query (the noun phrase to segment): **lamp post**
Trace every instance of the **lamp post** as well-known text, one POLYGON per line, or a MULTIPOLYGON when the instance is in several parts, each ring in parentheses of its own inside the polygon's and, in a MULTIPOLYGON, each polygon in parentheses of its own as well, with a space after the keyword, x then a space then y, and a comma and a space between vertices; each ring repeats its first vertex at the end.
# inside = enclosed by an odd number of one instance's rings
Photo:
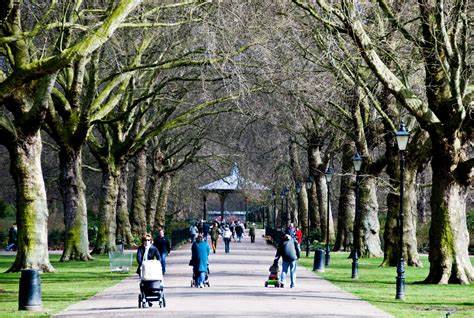
POLYGON ((325 172, 325 177, 327 185, 327 208, 326 229, 326 241, 325 262, 325 266, 328 267, 330 262, 329 238, 329 220, 330 200, 330 184, 332 180, 334 174, 334 170, 331 165, 330 165, 325 172))
POLYGON ((284 211, 284 203, 286 195, 285 189, 284 187, 280 193, 281 203, 281 214, 280 218, 281 222, 280 223, 280 227, 283 228, 285 214, 284 211))
MULTIPOLYGON (((308 257, 310 252, 310 213, 309 208, 308 206, 307 221, 306 242, 306 257, 308 257)), ((309 175, 306 181, 306 188, 308 191, 311 190, 313 183, 313 178, 310 176, 309 175)))
POLYGON ((404 299, 405 293, 404 261, 403 250, 403 230, 404 216, 403 207, 404 185, 404 165, 405 161, 404 157, 404 153, 406 149, 410 135, 410 134, 406 129, 405 125, 402 120, 399 129, 396 133, 396 138, 399 151, 400 159, 400 194, 399 211, 399 215, 397 220, 397 224, 399 237, 399 261, 397 265, 396 292, 396 299, 404 299))
POLYGON ((273 202, 273 227, 275 231, 276 229, 276 194, 274 190, 272 190, 271 197, 271 198, 273 202))
POLYGON ((352 278, 354 279, 358 278, 358 255, 359 233, 359 204, 360 206, 359 198, 360 176, 360 172, 362 164, 362 158, 357 151, 353 159, 353 163, 354 169, 356 173, 355 201, 355 214, 353 232, 352 257, 352 278))
POLYGON ((297 182, 295 187, 297 195, 296 199, 297 209, 297 215, 301 214, 300 213, 300 207, 299 196, 301 192, 302 188, 302 184, 301 182, 297 182))
POLYGON ((288 201, 289 193, 289 189, 286 185, 284 189, 285 195, 285 203, 286 211, 285 215, 286 222, 285 226, 288 227, 289 215, 289 199, 288 201))

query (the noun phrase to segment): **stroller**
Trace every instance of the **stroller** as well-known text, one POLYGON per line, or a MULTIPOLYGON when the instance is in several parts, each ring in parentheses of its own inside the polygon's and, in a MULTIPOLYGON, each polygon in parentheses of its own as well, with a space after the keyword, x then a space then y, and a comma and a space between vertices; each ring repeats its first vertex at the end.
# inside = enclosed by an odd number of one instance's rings
POLYGON ((268 278, 265 282, 265 287, 273 286, 277 288, 280 287, 282 287, 282 283, 279 280, 279 267, 278 262, 274 262, 270 268, 269 267, 270 274, 268 278))
POLYGON ((163 278, 162 269, 160 261, 154 260, 143 261, 140 271, 140 293, 138 296, 138 307, 141 308, 151 307, 154 301, 158 301, 160 308, 166 307, 166 302, 163 287, 163 278))
MULTIPOLYGON (((204 286, 210 287, 209 279, 210 269, 209 271, 209 266, 208 264, 207 271, 205 277, 204 286)), ((190 285, 192 287, 199 287, 196 285, 197 275, 199 273, 195 273, 193 269, 193 274, 192 279, 190 285)))

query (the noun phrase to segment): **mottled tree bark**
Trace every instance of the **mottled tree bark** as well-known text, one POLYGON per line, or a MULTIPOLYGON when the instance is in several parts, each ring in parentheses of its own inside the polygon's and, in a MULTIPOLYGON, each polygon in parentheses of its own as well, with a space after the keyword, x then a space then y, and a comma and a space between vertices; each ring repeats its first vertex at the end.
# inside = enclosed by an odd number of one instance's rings
POLYGON ((156 231, 161 228, 165 228, 165 219, 168 201, 169 192, 171 188, 172 178, 171 174, 164 174, 161 180, 160 186, 159 197, 156 212, 154 225, 153 230, 156 231))
POLYGON ((352 159, 354 154, 354 146, 347 142, 343 147, 342 166, 342 170, 344 173, 341 177, 338 216, 336 239, 333 250, 338 251, 349 251, 351 248, 353 240, 353 232, 355 213, 355 194, 354 190, 355 178, 352 174, 346 174, 353 169, 352 159))
POLYGON ((360 251, 362 257, 379 257, 383 255, 381 248, 380 236, 380 226, 378 218, 378 205, 376 191, 376 182, 374 177, 370 176, 363 176, 360 188, 360 217, 359 242, 354 242, 358 251, 360 251))
MULTIPOLYGON (((128 197, 128 181, 129 171, 128 164, 126 164, 121 168, 120 179, 118 186, 117 211, 117 221, 116 238, 121 240, 125 245, 129 245, 133 243, 133 238, 131 229, 131 225, 129 220, 128 197)), ((143 233, 136 233, 138 234, 144 234, 143 233)))
POLYGON ((17 136, 15 143, 9 148, 11 161, 11 172, 14 179, 17 192, 17 210, 16 219, 18 227, 18 249, 15 260, 11 267, 9 268, 8 272, 16 272, 22 269, 37 269, 46 272, 51 272, 55 270, 50 263, 48 252, 48 234, 47 229, 48 211, 46 194, 41 165, 42 140, 40 130, 30 135, 17 136))
POLYGON ((293 179, 295 183, 300 183, 300 189, 299 193, 296 193, 296 200, 298 201, 297 208, 298 222, 304 234, 308 232, 308 198, 306 189, 306 185, 301 171, 301 167, 299 161, 298 151, 297 147, 296 142, 290 140, 289 150, 290 160, 290 164, 292 168, 293 179))
MULTIPOLYGON (((430 243, 429 257, 430 263, 430 270, 425 282, 441 284, 454 283, 468 284, 474 280, 474 273, 468 252, 469 236, 466 219, 466 208, 469 179, 462 179, 470 174, 458 170, 452 171, 453 167, 461 168, 457 165, 461 158, 468 157, 459 147, 461 142, 456 135, 448 139, 432 139, 432 166, 433 174, 432 181, 431 210, 430 243)), ((467 167, 471 172, 473 168, 467 167)))
POLYGON ((153 229, 155 219, 157 203, 158 203, 159 191, 160 185, 159 178, 157 174, 156 174, 151 177, 148 189, 146 207, 145 212, 146 210, 147 227, 149 227, 149 229, 153 229))
POLYGON ((318 153, 318 140, 314 135, 310 135, 308 139, 307 151, 308 165, 309 174, 313 179, 313 184, 311 188, 308 192, 308 212, 310 215, 310 223, 311 229, 316 229, 320 230, 321 226, 320 219, 320 213, 318 209, 318 205, 317 186, 314 179, 318 172, 318 161, 317 157, 318 153))
POLYGON ((99 227, 94 249, 92 253, 95 254, 103 254, 116 249, 116 212, 118 193, 118 183, 120 175, 120 171, 116 168, 110 169, 103 169, 102 176, 102 180, 101 195, 99 207, 99 227))
POLYGON ((131 230, 134 235, 140 235, 146 231, 146 217, 145 213, 146 197, 146 181, 147 179, 146 174, 147 170, 146 161, 146 149, 144 148, 137 153, 133 187, 132 192, 132 204, 130 218, 131 230))
POLYGON ((60 167, 60 174, 59 179, 60 191, 63 200, 65 231, 65 237, 63 253, 61 257, 61 261, 78 260, 88 260, 92 259, 89 252, 88 226, 87 215, 87 208, 85 191, 86 187, 83 181, 82 172, 82 153, 81 148, 76 151, 62 147, 59 155, 60 167))
MULTIPOLYGON (((321 234, 321 239, 325 241, 327 234, 326 236, 327 231, 328 211, 327 207, 328 203, 328 192, 327 185, 324 174, 325 173, 319 172, 318 173, 315 179, 316 190, 317 194, 318 202, 318 210, 320 214, 321 234)), ((331 208, 329 210, 329 240, 332 241, 335 239, 334 231, 334 227, 331 208)))

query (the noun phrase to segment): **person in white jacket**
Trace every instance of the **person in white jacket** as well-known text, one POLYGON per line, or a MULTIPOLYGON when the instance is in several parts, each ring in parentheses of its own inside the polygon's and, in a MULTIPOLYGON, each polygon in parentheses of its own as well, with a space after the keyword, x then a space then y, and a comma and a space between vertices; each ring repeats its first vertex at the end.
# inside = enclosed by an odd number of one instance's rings
POLYGON ((225 246, 225 253, 229 253, 230 251, 230 243, 232 236, 232 231, 230 230, 228 225, 225 225, 223 233, 223 235, 225 246))

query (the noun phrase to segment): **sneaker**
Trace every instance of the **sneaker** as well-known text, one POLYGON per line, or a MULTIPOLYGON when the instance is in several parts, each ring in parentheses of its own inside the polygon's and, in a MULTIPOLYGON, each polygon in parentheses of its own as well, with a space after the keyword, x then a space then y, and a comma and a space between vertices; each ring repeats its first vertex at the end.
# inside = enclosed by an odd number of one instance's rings
POLYGON ((199 288, 203 288, 204 287, 202 283, 201 285, 200 283, 199 288))
POLYGON ((295 286, 294 285, 290 285, 290 288, 295 288, 295 286))

